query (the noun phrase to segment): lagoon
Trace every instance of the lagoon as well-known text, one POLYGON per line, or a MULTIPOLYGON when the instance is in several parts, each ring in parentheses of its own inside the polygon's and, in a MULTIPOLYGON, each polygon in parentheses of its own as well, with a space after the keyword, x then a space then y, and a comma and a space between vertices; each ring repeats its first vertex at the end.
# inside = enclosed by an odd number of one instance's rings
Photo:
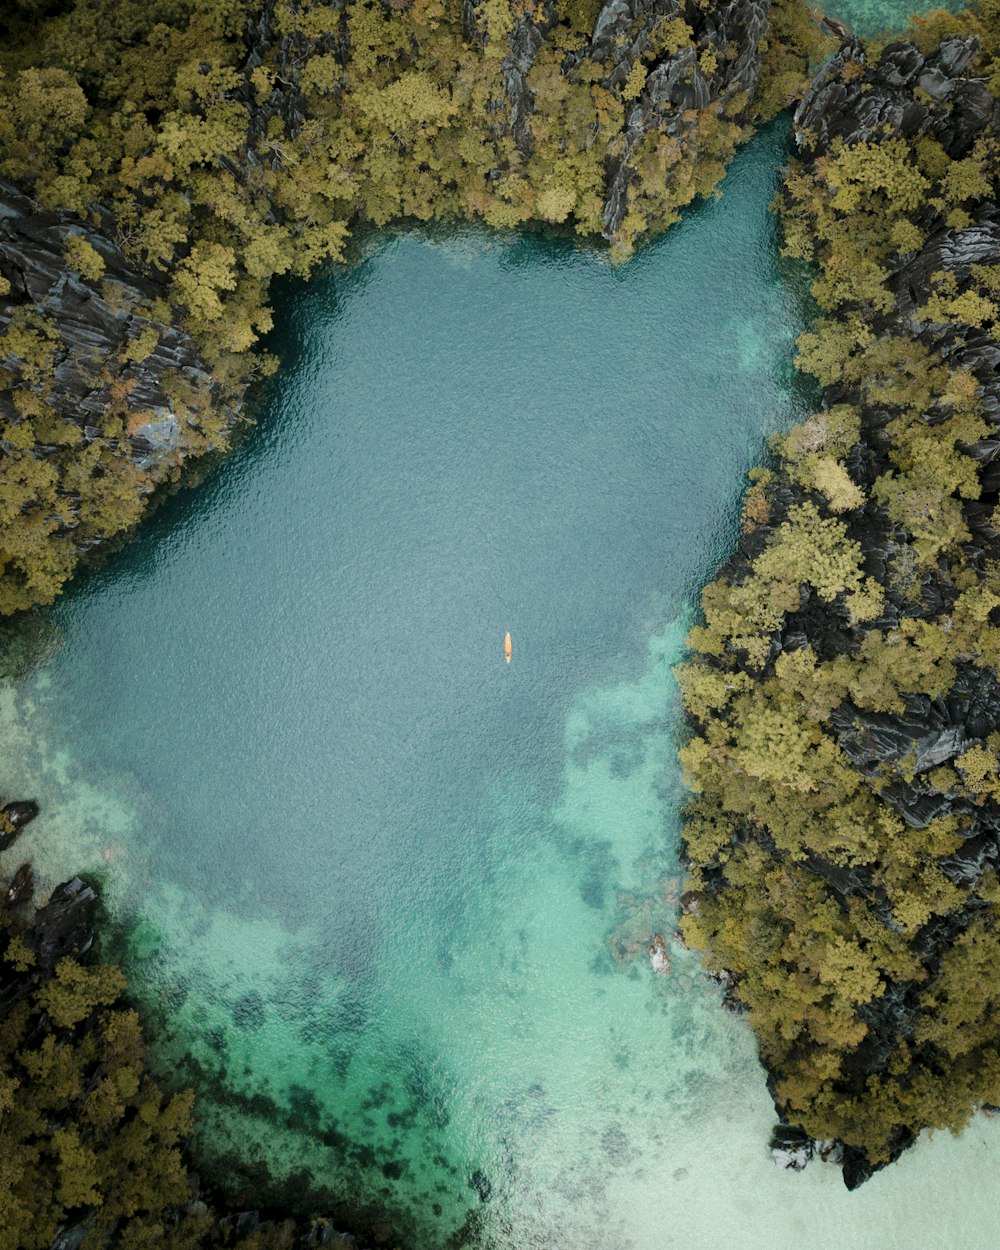
POLYGON ((679 720, 672 674, 702 584, 735 541, 745 472, 766 454, 766 436, 806 414, 811 396, 791 367, 794 340, 807 320, 806 274, 780 260, 770 203, 786 153, 785 128, 760 134, 734 161, 722 191, 622 269, 561 236, 410 232, 367 242, 353 268, 280 292, 272 344, 283 369, 254 399, 256 424, 227 463, 198 489, 169 499, 131 545, 19 628, 0 693, 1 790, 36 797, 44 812, 17 846, 52 880, 70 867, 102 878, 112 939, 147 1018, 159 1071, 198 1088, 200 1170, 246 1202, 310 1203, 415 1250, 462 1244, 486 1250, 692 1250, 992 1246, 998 1203, 982 1192, 1000 1140, 982 1119, 960 1139, 925 1143, 853 1196, 822 1164, 797 1177, 774 1169, 765 1147, 773 1115, 747 1024, 726 1014, 694 957, 671 944, 672 975, 654 974, 645 947, 677 922, 677 825, 684 792, 673 755, 679 720))

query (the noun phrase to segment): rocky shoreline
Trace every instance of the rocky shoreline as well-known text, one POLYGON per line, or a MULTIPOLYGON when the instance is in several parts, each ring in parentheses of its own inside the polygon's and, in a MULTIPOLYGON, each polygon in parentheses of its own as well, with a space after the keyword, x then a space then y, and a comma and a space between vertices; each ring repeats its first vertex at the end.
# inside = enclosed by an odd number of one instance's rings
MULTIPOLYGON (((43 1226, 51 1229, 51 1250, 75 1250, 83 1244, 118 1244, 118 1239, 154 1235, 186 1250, 223 1246, 251 1250, 361 1250, 362 1243, 324 1218, 294 1220, 253 1210, 229 1210, 205 1196, 197 1174, 186 1169, 176 1147, 177 1098, 169 1099, 143 1074, 142 1045, 135 1016, 117 998, 124 984, 116 970, 87 957, 94 943, 98 895, 78 877, 57 886, 43 905, 33 906, 30 864, 24 863, 10 880, 0 881, 0 1030, 4 1037, 0 1082, 19 1081, 18 1109, 8 1130, 25 1166, 5 1196, 5 1223, 16 1229, 19 1219, 27 1219, 33 1238, 43 1226), (148 1169, 148 1192, 139 1203, 122 1198, 114 1173, 118 1167, 141 1183, 148 1169), (112 1086, 120 1091, 121 1103, 97 1117, 95 1098, 112 1086), (61 1055, 57 1067, 29 1062, 31 1053, 61 1055), (89 1163, 93 1189, 87 1194, 77 1171, 89 1163), (127 1143, 120 1163, 113 1162, 118 1139, 127 1143), (83 1153, 75 1157, 64 1148, 71 1139, 83 1153), (76 1068, 80 1077, 63 1086, 65 1075, 76 1068), (172 1188, 160 1187, 161 1173, 174 1181, 172 1188), (154 1131, 160 1120, 170 1124, 161 1136, 154 1131), (155 1127, 135 1136, 138 1124, 155 1127), (44 1125, 36 1117, 40 1107, 45 1107, 44 1125)), ((38 812, 34 803, 10 802, 0 810, 5 850, 38 812)))
POLYGON ((804 72, 809 26, 802 0, 608 0, 593 8, 549 0, 529 15, 492 0, 467 0, 456 24, 433 2, 378 15, 364 1, 326 6, 321 16, 301 14, 285 0, 268 0, 232 17, 198 63, 180 63, 168 99, 145 98, 143 85, 111 72, 105 116, 93 81, 84 89, 60 64, 62 31, 39 44, 44 70, 13 70, 3 111, 21 120, 21 132, 0 126, 0 520, 0 615, 52 601, 81 557, 139 522, 153 493, 195 458, 226 447, 249 383, 275 363, 249 350, 272 325, 267 288, 277 274, 309 275, 322 261, 341 260, 353 226, 479 218, 502 228, 534 221, 568 225, 626 257, 638 241, 676 221, 680 207, 713 189, 752 123, 786 105, 804 72), (36 135, 31 123, 56 110, 36 135))
POLYGON ((780 441, 775 464, 753 476, 739 549, 706 593, 706 627, 693 633, 694 658, 681 674, 693 736, 684 757, 697 797, 688 819, 688 857, 698 904, 684 932, 726 976, 727 998, 749 1010, 781 1121, 771 1145, 777 1163, 797 1170, 812 1157, 842 1161, 846 1185, 853 1189, 912 1144, 923 1126, 959 1129, 973 1106, 994 1102, 990 991, 978 1005, 964 1000, 974 978, 992 964, 1000 837, 997 561, 1000 557, 1000 345, 991 294, 1000 272, 1000 217, 993 146, 1000 137, 1000 104, 989 88, 988 52, 977 34, 958 31, 930 47, 901 39, 872 54, 853 36, 821 71, 794 113, 798 162, 785 185, 783 216, 792 253, 819 263, 821 319, 801 345, 800 365, 825 383, 820 413, 780 441), (813 925, 824 937, 814 947, 789 930, 768 898, 782 883, 798 895, 798 927, 813 925), (780 773, 758 756, 782 741, 780 773), (746 937, 722 937, 726 920, 746 937), (877 1128, 863 1123, 866 1098, 877 1128), (792 577, 781 581, 781 548, 792 577))

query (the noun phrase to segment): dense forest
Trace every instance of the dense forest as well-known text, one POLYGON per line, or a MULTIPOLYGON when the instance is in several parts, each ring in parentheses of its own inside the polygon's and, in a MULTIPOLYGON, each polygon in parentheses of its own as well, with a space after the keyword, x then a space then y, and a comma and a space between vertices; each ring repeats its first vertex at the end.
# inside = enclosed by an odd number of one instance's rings
POLYGON ((812 1138, 846 1143, 846 1181, 856 1185, 927 1126, 959 1130, 978 1106, 1000 1103, 1000 1043, 996 1030, 1000 952, 1000 511, 997 507, 1000 364, 1000 6, 984 0, 978 17, 935 14, 916 24, 910 39, 881 48, 850 40, 817 78, 795 116, 799 160, 788 171, 781 202, 786 252, 819 265, 812 291, 821 314, 799 343, 798 365, 825 387, 822 409, 774 443, 774 464, 752 474, 740 549, 703 594, 704 622, 691 634, 692 659, 678 672, 694 732, 681 754, 696 798, 688 811, 686 842, 692 877, 685 931, 748 1011, 783 1118, 812 1138))

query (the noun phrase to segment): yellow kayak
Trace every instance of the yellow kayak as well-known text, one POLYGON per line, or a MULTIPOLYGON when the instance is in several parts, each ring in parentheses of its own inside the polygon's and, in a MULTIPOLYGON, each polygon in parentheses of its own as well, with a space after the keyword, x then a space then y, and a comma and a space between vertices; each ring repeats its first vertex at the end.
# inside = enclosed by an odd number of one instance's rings
POLYGON ((511 635, 509 631, 506 634, 504 642, 504 652, 507 664, 511 663, 512 647, 511 635))

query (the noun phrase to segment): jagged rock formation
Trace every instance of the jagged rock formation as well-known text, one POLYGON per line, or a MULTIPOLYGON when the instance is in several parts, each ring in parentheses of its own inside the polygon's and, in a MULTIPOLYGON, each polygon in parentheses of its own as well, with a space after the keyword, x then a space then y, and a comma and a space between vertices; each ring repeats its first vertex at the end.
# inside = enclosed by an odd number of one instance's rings
POLYGON ((655 0, 647 5, 641 0, 606 0, 600 11, 589 48, 574 63, 576 69, 585 58, 602 65, 606 86, 622 89, 639 59, 646 59, 665 23, 681 18, 693 31, 694 45, 654 54, 640 94, 627 109, 621 154, 609 158, 603 234, 610 240, 618 231, 628 209, 628 190, 635 176, 633 156, 638 145, 651 130, 683 142, 693 137, 700 113, 714 103, 725 107, 739 94, 742 103, 733 111, 734 120, 743 120, 754 101, 761 76, 761 45, 768 32, 770 0, 733 0, 711 8, 670 0, 655 0))
MULTIPOLYGON (((724 107, 739 93, 742 101, 732 120, 743 120, 757 95, 762 65, 761 45, 768 32, 770 0, 731 0, 721 5, 703 7, 689 0, 605 0, 598 14, 588 47, 565 58, 562 71, 569 77, 578 76, 586 62, 600 66, 604 86, 621 93, 635 67, 643 62, 646 72, 641 92, 627 107, 620 154, 608 155, 603 237, 612 240, 628 211, 628 190, 636 175, 632 157, 641 141, 652 131, 683 142, 692 138, 701 112, 713 103, 724 107), (684 22, 691 29, 693 44, 674 49, 660 47, 665 29, 673 22, 684 22)), ((510 127, 518 147, 525 153, 531 149, 530 120, 534 105, 527 74, 558 17, 553 0, 546 0, 538 18, 526 15, 517 20, 510 35, 510 52, 502 61, 510 127)), ((464 28, 467 39, 482 39, 473 0, 466 0, 464 28)))
MULTIPOLYGON (((0 334, 26 310, 43 319, 56 338, 55 358, 37 385, 47 405, 61 418, 79 425, 84 443, 99 440, 154 476, 179 460, 188 439, 184 418, 178 414, 177 387, 204 394, 211 393, 211 375, 188 333, 157 319, 151 305, 164 296, 165 280, 152 272, 140 273, 128 263, 110 233, 72 216, 38 210, 24 193, 0 180, 0 273, 10 288, 0 299, 0 334), (100 258, 104 268, 99 277, 85 278, 73 268, 65 250, 70 238, 82 239, 100 258), (128 414, 128 433, 122 438, 104 439, 102 424, 107 409, 123 404, 128 414)), ((0 422, 21 420, 10 390, 0 389, 0 422)), ((36 443, 35 455, 44 459, 54 448, 36 443)), ((0 365, 17 369, 17 361, 7 358, 0 365)), ((11 444, 0 439, 0 450, 13 451, 11 444)))
MULTIPOLYGON (((993 98, 984 79, 968 72, 980 49, 977 39, 953 37, 926 57, 905 40, 885 47, 874 65, 868 65, 864 44, 852 38, 831 61, 798 106, 794 120, 796 145, 811 168, 838 141, 851 146, 895 133, 912 142, 927 134, 938 140, 951 159, 966 158, 976 138, 988 130, 1000 136, 1000 101, 993 98), (862 75, 845 83, 842 78, 847 64, 865 67, 862 75)), ((945 871, 963 884, 972 885, 970 854, 979 871, 1000 854, 1000 804, 976 804, 929 788, 925 775, 984 741, 1000 727, 1000 686, 995 671, 961 663, 949 693, 934 699, 917 695, 904 696, 905 712, 897 716, 862 711, 848 701, 831 714, 839 745, 860 772, 874 777, 888 763, 898 768, 905 756, 912 764, 912 781, 897 777, 878 792, 917 830, 950 813, 969 819, 968 853, 947 859, 945 871)), ((878 333, 914 337, 954 368, 967 369, 975 378, 980 409, 993 428, 988 436, 964 448, 980 465, 981 497, 965 505, 975 545, 966 549, 979 566, 999 555, 997 533, 990 522, 991 498, 1000 484, 1000 342, 983 329, 951 317, 945 324, 929 321, 918 312, 930 302, 943 273, 955 277, 957 293, 969 289, 972 265, 1000 266, 1000 213, 994 200, 985 197, 974 204, 975 222, 957 230, 938 221, 920 251, 899 260, 892 278, 895 307, 872 323, 878 333)), ((870 502, 856 531, 872 570, 882 583, 893 547, 893 526, 884 508, 870 502)), ((854 451, 855 480, 868 487, 888 466, 884 414, 868 411, 863 418, 867 445, 854 451)), ((928 615, 951 611, 959 592, 946 578, 928 571, 922 586, 922 607, 928 615)), ((892 626, 913 610, 906 597, 889 589, 881 622, 892 626)), ((826 405, 858 397, 837 386, 824 397, 826 405)), ((825 640, 832 653, 850 640, 831 636, 825 640)))
MULTIPOLYGON (((306 104, 299 82, 304 56, 313 50, 313 43, 300 34, 281 32, 276 17, 276 0, 265 0, 258 12, 251 16, 247 31, 247 52, 241 68, 246 82, 237 95, 247 108, 249 119, 246 150, 242 159, 251 164, 257 159, 255 153, 268 132, 268 124, 275 118, 281 118, 286 136, 293 137, 298 134, 306 116, 306 104), (263 101, 259 100, 252 84, 252 74, 266 62, 274 72, 274 88, 263 101)), ((328 37, 318 42, 316 50, 324 52, 336 51, 342 60, 346 51, 344 44, 328 37)), ((331 7, 342 9, 342 3, 331 7)))
POLYGON ((817 296, 827 314, 803 347, 804 364, 826 383, 818 415, 785 438, 776 464, 750 489, 740 547, 706 593, 706 628, 694 632, 696 659, 681 675, 696 737, 684 756, 698 792, 687 832, 699 907, 683 921, 687 936, 727 969, 726 995, 749 1009, 782 1123, 772 1146, 781 1165, 798 1169, 814 1156, 842 1159, 845 1183, 853 1189, 912 1143, 924 1125, 960 1126, 974 1103, 993 1103, 992 994, 983 995, 971 965, 993 966, 1000 843, 1000 648, 998 461, 1000 454, 1000 308, 992 302, 1000 269, 995 142, 1000 136, 1000 105, 991 94, 989 57, 975 36, 956 34, 928 53, 899 40, 870 62, 864 43, 851 37, 817 77, 795 113, 795 139, 802 161, 785 186, 786 220, 795 254, 820 262, 817 296))
POLYGON ((974 139, 990 122, 998 106, 984 80, 966 73, 980 48, 975 38, 952 37, 925 58, 912 43, 901 41, 886 45, 875 65, 869 66, 865 44, 852 36, 819 75, 800 103, 794 117, 796 142, 801 154, 813 159, 825 152, 837 138, 848 144, 863 143, 890 133, 912 140, 927 132, 939 139, 951 155, 966 151, 974 139), (862 69, 862 76, 844 79, 844 69, 849 65, 862 69))

